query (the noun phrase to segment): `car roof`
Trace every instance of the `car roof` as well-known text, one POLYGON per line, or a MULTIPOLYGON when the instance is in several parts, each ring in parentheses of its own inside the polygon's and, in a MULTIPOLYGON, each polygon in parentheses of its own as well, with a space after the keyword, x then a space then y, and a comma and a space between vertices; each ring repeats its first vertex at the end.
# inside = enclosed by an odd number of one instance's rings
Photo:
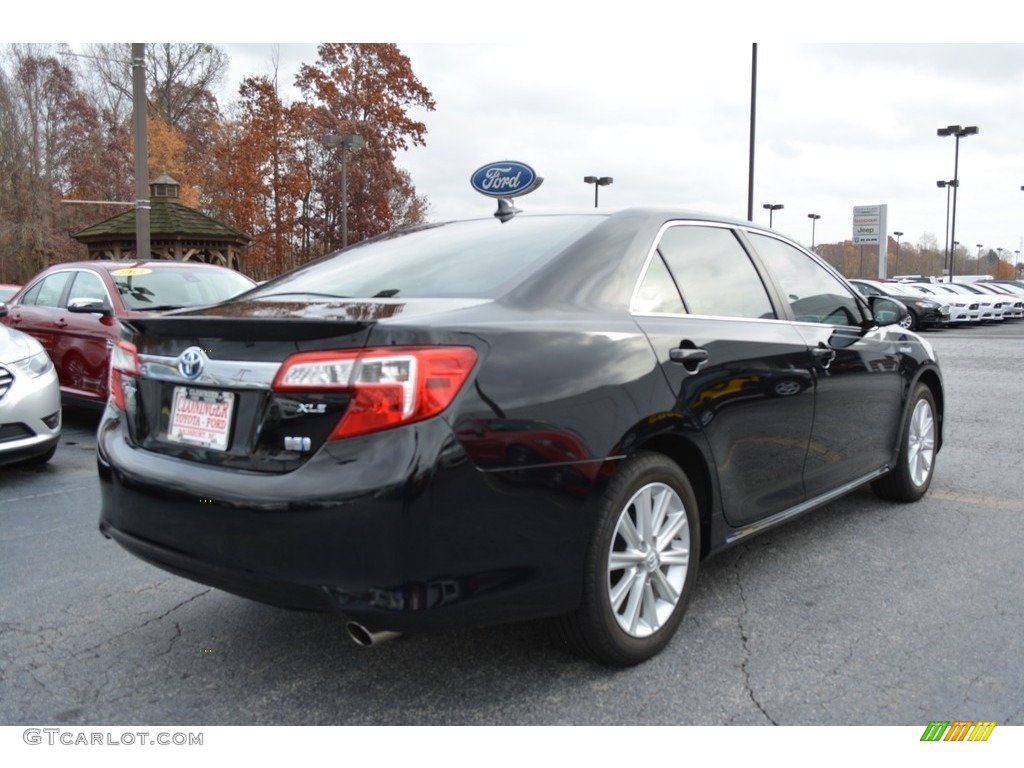
POLYGON ((149 260, 141 261, 119 260, 84 260, 54 264, 49 267, 50 270, 74 268, 79 269, 83 268, 109 272, 121 269, 136 268, 156 269, 179 268, 184 266, 207 269, 229 269, 220 265, 210 264, 202 262, 167 260, 149 260))

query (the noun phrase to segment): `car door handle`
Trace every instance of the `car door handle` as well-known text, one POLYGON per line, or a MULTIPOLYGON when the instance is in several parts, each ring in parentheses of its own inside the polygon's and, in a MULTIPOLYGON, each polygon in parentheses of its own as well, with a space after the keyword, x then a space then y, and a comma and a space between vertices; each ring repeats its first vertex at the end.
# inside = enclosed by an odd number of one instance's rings
POLYGON ((709 353, 705 349, 690 347, 677 347, 671 349, 669 355, 671 361, 683 364, 686 369, 692 373, 697 372, 708 361, 709 353))
POLYGON ((55 323, 57 327, 61 328, 65 328, 68 324, 66 320, 62 318, 58 319, 55 323))
POLYGON ((836 351, 825 347, 819 347, 812 350, 812 353, 815 360, 822 368, 827 370, 836 357, 836 351))

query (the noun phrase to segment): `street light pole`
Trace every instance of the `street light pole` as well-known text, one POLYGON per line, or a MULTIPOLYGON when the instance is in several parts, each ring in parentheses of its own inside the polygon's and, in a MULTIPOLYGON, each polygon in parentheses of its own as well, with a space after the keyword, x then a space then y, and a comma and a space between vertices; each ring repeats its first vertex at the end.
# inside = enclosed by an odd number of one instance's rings
MULTIPOLYGON (((950 228, 950 240, 955 242, 956 215, 958 182, 958 165, 959 143, 960 138, 978 134, 979 130, 977 126, 962 127, 958 125, 951 125, 944 128, 937 129, 937 135, 941 137, 953 135, 955 139, 954 181, 952 204, 952 216, 950 228)), ((953 258, 951 253, 950 272, 949 279, 951 283, 954 277, 953 258)))
POLYGON ((812 231, 811 250, 814 251, 815 243, 815 237, 816 221, 821 218, 820 215, 813 213, 809 213, 808 216, 812 221, 812 231))
POLYGON ((583 179, 585 183, 594 184, 594 207, 598 208, 598 191, 600 186, 610 185, 613 181, 612 177, 585 176, 583 179))
POLYGON ((327 134, 322 137, 322 144, 328 148, 340 147, 341 157, 341 170, 342 174, 341 183, 342 207, 342 249, 346 248, 348 243, 348 204, 347 181, 347 155, 348 151, 365 147, 365 141, 362 136, 354 134, 343 135, 327 134))
POLYGON ((764 209, 769 210, 769 228, 772 228, 773 222, 773 214, 775 210, 780 210, 784 208, 784 204, 775 204, 767 203, 762 205, 764 209))
POLYGON ((946 188, 947 192, 947 201, 946 216, 944 254, 944 261, 943 268, 951 281, 949 266, 950 256, 950 250, 949 246, 950 240, 950 190, 956 187, 957 183, 955 180, 947 181, 940 180, 936 182, 938 188, 946 188))
POLYGON ((900 239, 904 233, 900 231, 894 231, 893 233, 897 239, 897 243, 896 256, 894 268, 894 275, 898 275, 899 271, 898 266, 899 266, 900 244, 900 239))

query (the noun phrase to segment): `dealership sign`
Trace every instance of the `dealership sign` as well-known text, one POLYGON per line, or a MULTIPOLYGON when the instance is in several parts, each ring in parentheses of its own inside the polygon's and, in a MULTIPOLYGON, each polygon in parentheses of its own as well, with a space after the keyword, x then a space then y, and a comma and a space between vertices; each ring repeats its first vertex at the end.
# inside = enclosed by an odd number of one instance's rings
POLYGON ((873 205, 871 206, 856 206, 853 210, 853 241, 854 245, 873 244, 881 244, 886 238, 886 205, 873 205))
MULTIPOLYGON (((886 278, 888 237, 887 230, 887 204, 877 205, 855 206, 853 210, 853 244, 858 245, 876 245, 878 250, 878 257, 877 278, 882 279, 886 278)), ((863 249, 862 251, 862 269, 863 267, 863 249)))
POLYGON ((479 193, 489 197, 506 199, 523 196, 538 188, 543 180, 532 167, 524 163, 515 161, 501 161, 487 164, 476 170, 471 177, 471 186, 479 193))

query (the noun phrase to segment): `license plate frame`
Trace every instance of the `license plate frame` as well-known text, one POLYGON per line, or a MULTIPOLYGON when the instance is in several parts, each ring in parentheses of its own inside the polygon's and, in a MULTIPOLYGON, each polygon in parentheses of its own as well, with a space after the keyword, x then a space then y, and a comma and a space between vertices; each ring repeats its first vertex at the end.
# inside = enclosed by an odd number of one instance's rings
POLYGON ((173 391, 167 430, 167 438, 170 442, 223 452, 228 450, 231 438, 231 425, 235 402, 235 394, 229 391, 204 389, 182 386, 176 386, 173 391))

